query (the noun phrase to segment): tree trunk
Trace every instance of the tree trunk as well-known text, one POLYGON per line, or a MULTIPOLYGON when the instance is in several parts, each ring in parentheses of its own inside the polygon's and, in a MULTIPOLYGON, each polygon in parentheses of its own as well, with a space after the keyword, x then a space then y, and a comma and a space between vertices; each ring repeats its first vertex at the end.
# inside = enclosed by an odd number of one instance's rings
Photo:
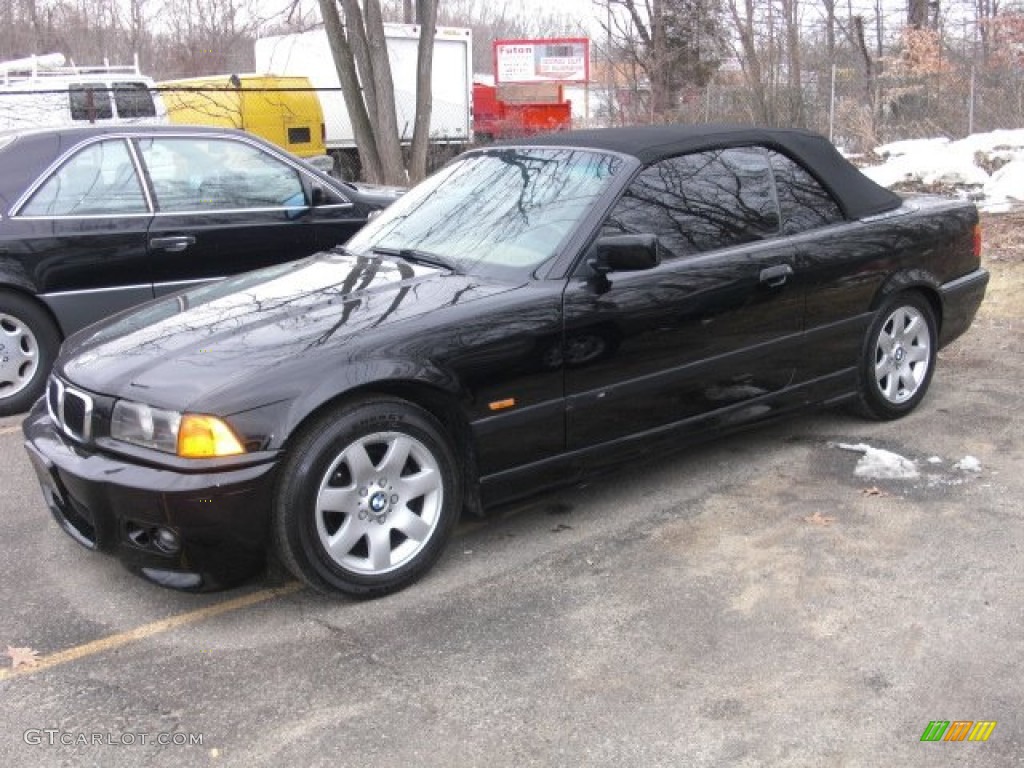
POLYGON ((876 132, 877 124, 877 118, 875 106, 875 78, 872 59, 866 43, 863 16, 854 16, 853 21, 856 44, 862 55, 865 69, 865 97, 870 110, 872 125, 872 131, 876 132))
POLYGON ((649 71, 649 76, 651 88, 652 118, 654 122, 663 122, 671 108, 672 96, 670 89, 670 64, 668 60, 668 48, 666 37, 664 12, 662 6, 662 0, 651 0, 650 7, 651 42, 652 42, 650 59, 653 71, 649 71))
POLYGON ((405 185, 409 181, 403 163, 395 106, 394 88, 383 25, 383 21, 379 0, 365 0, 365 22, 374 89, 376 93, 375 122, 377 141, 385 184, 405 185))
POLYGON ((345 27, 362 91, 361 97, 373 121, 377 100, 375 81, 373 77, 373 68, 370 56, 365 22, 358 0, 340 0, 345 14, 345 27))
POLYGON ((755 122, 765 125, 771 124, 761 63, 757 49, 754 25, 755 16, 753 0, 744 0, 744 13, 741 17, 737 4, 738 0, 731 0, 730 8, 740 41, 742 51, 741 66, 751 94, 752 116, 755 122))
POLYGON ((908 0, 907 9, 907 25, 913 29, 925 29, 928 25, 928 0, 908 0))
POLYGON ((836 0, 821 0, 826 12, 825 27, 826 57, 830 66, 835 65, 836 41, 836 0))
POLYGON ((790 121, 792 125, 799 127, 806 127, 806 120, 803 97, 800 51, 799 0, 783 0, 783 9, 785 16, 789 99, 790 103, 790 121))
POLYGON ((410 182, 414 184, 426 177, 427 171, 427 158, 429 146, 432 105, 432 60, 436 28, 437 0, 417 0, 417 15, 422 25, 418 45, 416 95, 416 115, 410 156, 409 169, 410 182))
POLYGON ((324 25, 341 86, 343 96, 353 130, 354 137, 365 177, 372 182, 379 182, 383 180, 383 169, 377 145, 374 131, 360 87, 353 52, 342 25, 335 0, 319 0, 324 25))

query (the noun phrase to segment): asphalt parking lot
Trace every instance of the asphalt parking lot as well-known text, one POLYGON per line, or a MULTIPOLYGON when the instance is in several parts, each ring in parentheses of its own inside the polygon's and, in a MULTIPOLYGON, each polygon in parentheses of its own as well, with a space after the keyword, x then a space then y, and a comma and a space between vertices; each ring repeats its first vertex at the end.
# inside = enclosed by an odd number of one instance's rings
POLYGON ((1023 765, 1024 617, 1024 445, 1021 262, 997 262, 991 296, 972 332, 942 354, 930 395, 919 410, 901 422, 877 424, 838 412, 817 413, 629 468, 462 525, 442 562, 420 583, 397 595, 368 603, 329 599, 299 588, 276 572, 228 593, 194 596, 155 588, 66 538, 46 513, 14 419, 0 419, 0 574, 5 592, 0 647, 37 650, 35 665, 0 656, 0 766, 222 765, 227 766, 850 766, 1023 765), (837 447, 840 442, 890 450, 916 463, 917 478, 887 479, 854 475, 861 454, 837 447), (996 721, 985 742, 921 742, 924 730, 933 721, 996 721))

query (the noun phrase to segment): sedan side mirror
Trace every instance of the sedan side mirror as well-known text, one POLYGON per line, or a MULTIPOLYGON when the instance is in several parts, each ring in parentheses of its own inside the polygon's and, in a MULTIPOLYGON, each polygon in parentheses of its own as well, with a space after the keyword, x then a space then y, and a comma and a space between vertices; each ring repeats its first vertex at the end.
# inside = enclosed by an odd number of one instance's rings
POLYGON ((641 271, 655 268, 661 262, 661 247, 657 236, 652 234, 629 234, 601 237, 596 242, 594 255, 587 263, 596 272, 601 275, 618 271, 641 271))

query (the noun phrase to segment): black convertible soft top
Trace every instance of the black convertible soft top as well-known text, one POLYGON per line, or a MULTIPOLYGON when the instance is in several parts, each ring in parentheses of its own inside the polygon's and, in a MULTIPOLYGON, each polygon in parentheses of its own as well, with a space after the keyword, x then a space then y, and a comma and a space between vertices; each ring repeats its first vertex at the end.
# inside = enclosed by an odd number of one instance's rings
POLYGON ((765 128, 747 126, 706 124, 702 125, 665 125, 622 127, 571 131, 541 135, 509 144, 544 146, 565 146, 605 150, 633 156, 646 165, 665 158, 685 153, 720 148, 754 145, 771 147, 787 155, 807 169, 835 198, 848 218, 855 219, 882 213, 898 207, 903 203, 900 197, 869 179, 843 157, 829 141, 821 135, 806 130, 765 128))

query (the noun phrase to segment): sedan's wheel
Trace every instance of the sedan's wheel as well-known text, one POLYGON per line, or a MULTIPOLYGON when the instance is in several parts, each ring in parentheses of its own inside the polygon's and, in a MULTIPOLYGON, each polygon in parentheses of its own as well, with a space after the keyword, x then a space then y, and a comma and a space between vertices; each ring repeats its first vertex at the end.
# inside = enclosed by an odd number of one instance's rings
POLYGON ((937 334, 934 312, 929 303, 920 294, 906 293, 889 300, 879 311, 868 333, 860 373, 861 384, 860 391, 862 411, 873 418, 884 419, 896 419, 912 411, 924 397, 932 377, 937 351, 937 334))
POLYGON ((31 300, 20 295, 0 290, 0 416, 26 411, 44 390, 46 379, 60 343, 57 329, 45 311, 31 300))
POLYGON ((377 398, 339 407, 314 422, 298 436, 282 468, 275 504, 275 539, 281 560, 295 575, 317 589, 366 596, 380 595, 407 586, 426 572, 440 554, 461 509, 460 486, 454 455, 441 426, 429 413, 405 401, 377 398))

